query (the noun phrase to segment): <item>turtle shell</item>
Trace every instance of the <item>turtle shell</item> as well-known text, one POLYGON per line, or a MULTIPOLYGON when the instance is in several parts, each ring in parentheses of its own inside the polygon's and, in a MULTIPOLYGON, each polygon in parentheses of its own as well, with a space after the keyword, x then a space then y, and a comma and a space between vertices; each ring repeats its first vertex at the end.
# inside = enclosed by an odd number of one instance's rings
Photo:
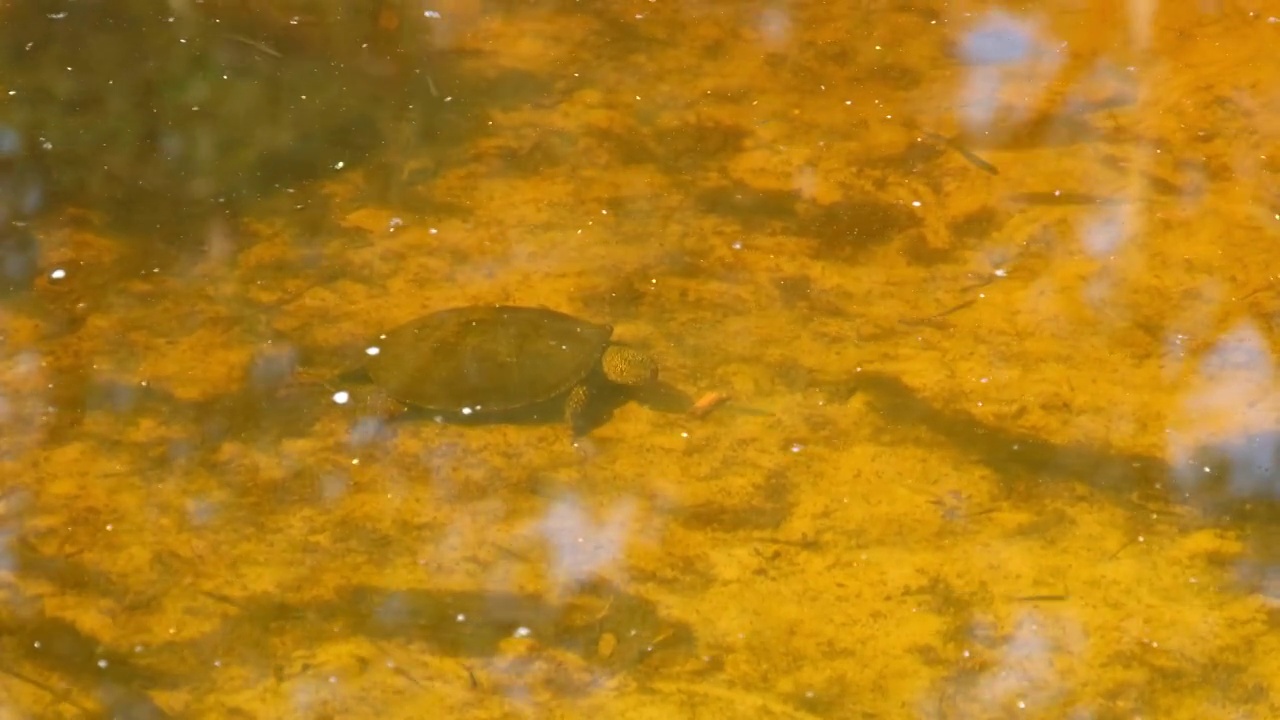
POLYGON ((612 326, 594 324, 550 309, 510 306, 470 306, 443 310, 415 319, 383 334, 367 352, 371 355, 366 369, 370 379, 396 400, 423 408, 453 412, 479 412, 511 410, 550 400, 571 389, 596 368, 612 334, 612 326))

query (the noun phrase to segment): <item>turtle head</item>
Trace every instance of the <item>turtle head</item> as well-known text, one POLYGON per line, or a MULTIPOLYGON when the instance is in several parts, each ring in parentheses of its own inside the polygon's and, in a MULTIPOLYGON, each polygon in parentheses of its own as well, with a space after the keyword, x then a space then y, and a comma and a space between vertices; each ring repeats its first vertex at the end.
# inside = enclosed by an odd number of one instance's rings
POLYGON ((602 367, 605 377, 615 383, 632 386, 643 385, 656 380, 658 376, 657 364, 647 355, 635 349, 617 345, 609 345, 602 356, 602 367))

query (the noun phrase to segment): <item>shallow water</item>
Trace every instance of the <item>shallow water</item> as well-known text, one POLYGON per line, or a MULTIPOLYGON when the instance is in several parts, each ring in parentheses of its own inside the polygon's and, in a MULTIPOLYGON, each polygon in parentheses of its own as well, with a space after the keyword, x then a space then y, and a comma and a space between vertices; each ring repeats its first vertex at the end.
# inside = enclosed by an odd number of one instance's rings
POLYGON ((984 3, 482 3, 312 2, 249 11, 236 2, 3 7, 0 102, 0 714, 7 718, 1015 718, 1280 718, 1279 387, 1275 369, 1280 256, 1280 98, 1273 58, 1280 13, 1263 2, 1048 2, 1026 11, 984 3), (666 386, 616 406, 588 436, 574 440, 561 422, 437 423, 428 415, 388 420, 386 397, 340 378, 377 333, 433 310, 478 302, 546 306, 615 327, 615 337, 654 355, 666 386), (702 418, 687 414, 688 402, 715 391, 732 398, 702 418))

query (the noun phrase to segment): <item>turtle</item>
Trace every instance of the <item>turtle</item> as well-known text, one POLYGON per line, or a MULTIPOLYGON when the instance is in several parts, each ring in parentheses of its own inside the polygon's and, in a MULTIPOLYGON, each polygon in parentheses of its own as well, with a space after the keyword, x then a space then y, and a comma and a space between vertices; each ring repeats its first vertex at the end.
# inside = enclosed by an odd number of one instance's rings
POLYGON ((363 369, 369 380, 393 399, 408 406, 456 418, 475 419, 510 414, 546 404, 563 403, 563 415, 575 437, 587 432, 589 402, 595 392, 613 385, 637 387, 657 381, 657 364, 644 352, 612 341, 613 326, 593 323, 549 308, 506 305, 471 305, 440 310, 409 321, 380 335, 365 351, 368 357, 363 369))

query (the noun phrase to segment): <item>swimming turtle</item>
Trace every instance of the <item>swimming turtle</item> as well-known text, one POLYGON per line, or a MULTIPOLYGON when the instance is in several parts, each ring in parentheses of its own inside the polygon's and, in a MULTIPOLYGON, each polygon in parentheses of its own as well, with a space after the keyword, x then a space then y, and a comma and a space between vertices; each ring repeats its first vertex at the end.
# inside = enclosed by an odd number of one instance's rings
POLYGON ((657 365, 641 351, 611 342, 612 326, 593 323, 547 308, 481 305, 444 309, 407 322, 381 335, 365 352, 369 356, 363 370, 370 380, 400 403, 454 417, 478 418, 511 413, 535 406, 563 402, 563 415, 576 436, 586 431, 589 422, 586 413, 592 393, 611 383, 637 387, 657 380, 657 365))

